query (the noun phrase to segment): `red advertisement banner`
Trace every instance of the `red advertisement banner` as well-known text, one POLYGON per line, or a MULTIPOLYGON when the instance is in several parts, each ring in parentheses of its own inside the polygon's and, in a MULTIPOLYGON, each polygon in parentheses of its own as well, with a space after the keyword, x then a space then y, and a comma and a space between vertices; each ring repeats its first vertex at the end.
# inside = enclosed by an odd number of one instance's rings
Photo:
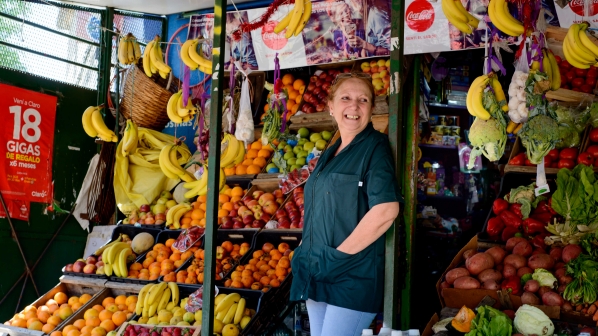
POLYGON ((53 145, 57 98, 52 96, 7 85, 0 84, 0 118, 2 126, 0 130, 0 145, 3 149, 0 153, 0 191, 5 199, 19 200, 33 202, 50 203, 52 199, 52 167, 53 145))
MULTIPOLYGON (((10 218, 27 221, 29 220, 30 206, 30 202, 28 201, 17 200, 9 199, 5 199, 6 205, 8 209, 10 218)), ((0 204, 0 218, 7 218, 5 210, 4 212, 4 207, 0 204)))

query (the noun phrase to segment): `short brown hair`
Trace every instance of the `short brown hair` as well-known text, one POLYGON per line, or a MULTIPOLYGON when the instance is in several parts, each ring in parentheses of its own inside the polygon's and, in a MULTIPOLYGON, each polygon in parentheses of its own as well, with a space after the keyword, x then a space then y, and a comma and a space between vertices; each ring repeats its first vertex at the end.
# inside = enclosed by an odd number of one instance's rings
POLYGON ((370 92, 372 108, 375 106, 375 89, 372 83, 371 78, 367 78, 355 76, 350 77, 340 78, 336 80, 332 86, 331 86, 329 95, 328 96, 328 102, 333 102, 335 94, 339 87, 346 81, 352 79, 357 79, 362 81, 368 88, 370 92))

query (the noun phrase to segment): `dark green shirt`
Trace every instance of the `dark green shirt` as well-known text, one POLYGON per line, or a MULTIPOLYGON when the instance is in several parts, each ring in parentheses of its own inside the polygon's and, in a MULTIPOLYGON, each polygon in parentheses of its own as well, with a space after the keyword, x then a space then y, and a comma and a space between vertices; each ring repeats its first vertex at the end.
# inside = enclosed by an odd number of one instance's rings
POLYGON ((302 244, 295 250, 292 265, 293 280, 290 300, 295 301, 308 299, 358 311, 375 313, 380 311, 383 297, 384 261, 385 244, 383 236, 357 254, 352 255, 341 252, 336 249, 354 230, 366 213, 377 204, 403 201, 397 185, 393 160, 387 136, 375 130, 370 123, 354 140, 335 157, 334 155, 341 143, 341 138, 322 154, 304 189, 304 199, 305 203, 303 237, 302 244))

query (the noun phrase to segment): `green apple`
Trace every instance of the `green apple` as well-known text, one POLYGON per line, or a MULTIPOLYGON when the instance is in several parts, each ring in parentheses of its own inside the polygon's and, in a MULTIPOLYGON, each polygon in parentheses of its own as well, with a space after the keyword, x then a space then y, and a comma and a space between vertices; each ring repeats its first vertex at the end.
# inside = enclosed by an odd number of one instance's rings
POLYGON ((308 129, 303 127, 298 130, 298 133, 301 138, 308 138, 310 133, 308 129))
POLYGON ((293 151, 293 147, 287 144, 286 146, 285 144, 283 151, 285 152, 283 153, 291 152, 293 151))
POLYGON ((298 145, 293 148, 293 152, 294 154, 298 154, 302 149, 303 148, 302 145, 298 145))
POLYGON ((169 199, 164 197, 160 197, 157 201, 156 204, 166 204, 169 200, 169 199))
POLYGON ((304 166, 305 165, 307 161, 305 157, 304 159, 303 157, 301 158, 297 158, 295 164, 296 165, 300 166, 304 166))
POLYGON ((165 204, 167 209, 169 209, 177 205, 178 203, 174 200, 170 200, 165 204))
POLYGON ((332 133, 328 131, 324 131, 320 133, 320 134, 322 138, 323 139, 327 141, 329 141, 332 137, 332 133))
POLYGON ((172 199, 173 197, 172 193, 170 191, 166 190, 165 190, 161 192, 160 197, 161 198, 172 199))
POLYGON ((277 169, 279 168, 275 165, 277 164, 271 163, 267 165, 266 170, 267 171, 271 169, 271 168, 275 168, 277 169))
POLYGON ((308 152, 308 153, 312 151, 315 146, 316 145, 312 142, 307 142, 303 145, 303 149, 308 152))
POLYGON ((301 151, 297 154, 297 158, 306 158, 308 156, 308 152, 306 151, 301 151))
POLYGON ((322 137, 320 133, 313 133, 312 135, 311 133, 309 140, 310 138, 310 141, 314 143, 321 139, 322 139, 322 137))
POLYGON ((291 166, 290 170, 291 172, 297 169, 299 169, 303 166, 296 165, 292 165, 294 166, 291 166))
POLYGON ((287 142, 285 141, 281 141, 277 147, 278 150, 282 150, 286 147, 284 146, 287 146, 287 142))
POLYGON ((288 166, 291 166, 296 164, 296 160, 298 159, 295 158, 290 158, 286 161, 288 166))
POLYGON ((164 204, 158 204, 154 206, 152 210, 154 211, 151 211, 155 214, 162 214, 166 212, 166 205, 164 204))
POLYGON ((298 140, 298 146, 303 146, 306 142, 310 141, 309 140, 305 138, 302 138, 298 140))
POLYGON ((325 149, 327 144, 326 140, 322 139, 320 140, 319 140, 315 143, 315 147, 320 151, 325 149))
POLYGON ((286 153, 285 153, 283 157, 284 160, 288 160, 288 159, 296 157, 295 156, 295 154, 291 151, 286 153))

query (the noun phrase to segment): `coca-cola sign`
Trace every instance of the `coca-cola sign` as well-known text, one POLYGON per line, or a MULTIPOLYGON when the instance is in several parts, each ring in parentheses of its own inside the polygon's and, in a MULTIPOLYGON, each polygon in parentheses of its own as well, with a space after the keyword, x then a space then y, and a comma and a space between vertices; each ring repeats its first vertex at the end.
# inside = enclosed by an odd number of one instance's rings
POLYGON ((435 14, 433 6, 429 2, 425 0, 416 0, 410 4, 407 8, 405 15, 406 23, 409 28, 415 31, 419 32, 423 32, 430 28, 434 22, 435 14))
MULTIPOLYGON (((570 7, 572 11, 576 14, 580 16, 584 16, 586 15, 584 7, 586 2, 587 1, 581 0, 572 0, 569 4, 570 7)), ((598 14, 598 0, 592 0, 589 7, 589 16, 592 16, 598 14)))

